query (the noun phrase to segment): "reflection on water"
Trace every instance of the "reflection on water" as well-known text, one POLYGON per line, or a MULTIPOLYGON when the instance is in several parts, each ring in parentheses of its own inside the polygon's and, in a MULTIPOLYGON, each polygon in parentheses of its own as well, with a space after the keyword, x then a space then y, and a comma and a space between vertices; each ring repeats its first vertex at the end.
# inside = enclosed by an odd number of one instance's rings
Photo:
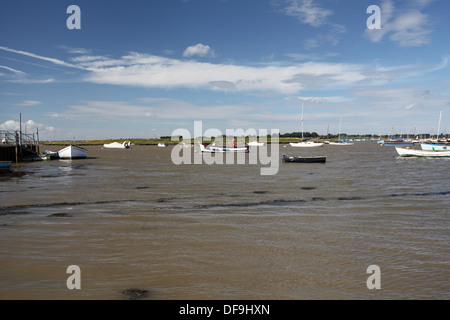
MULTIPOLYGON (((173 165, 170 158, 171 149, 140 145, 128 150, 110 150, 89 146, 89 159, 20 164, 13 169, 26 175, 0 180, 0 230, 1 236, 0 299, 126 299, 130 296, 151 299, 449 299, 449 221, 448 212, 450 192, 448 159, 404 159, 396 157, 395 150, 368 141, 345 147, 324 146, 321 150, 300 150, 305 154, 320 153, 328 156, 326 164, 280 164, 278 175, 260 176, 260 165, 173 165), (367 267, 375 264, 381 268, 381 290, 366 289, 367 267), (68 290, 66 267, 77 264, 81 269, 81 290, 68 290)), ((292 148, 281 146, 280 153, 291 152, 292 148)))

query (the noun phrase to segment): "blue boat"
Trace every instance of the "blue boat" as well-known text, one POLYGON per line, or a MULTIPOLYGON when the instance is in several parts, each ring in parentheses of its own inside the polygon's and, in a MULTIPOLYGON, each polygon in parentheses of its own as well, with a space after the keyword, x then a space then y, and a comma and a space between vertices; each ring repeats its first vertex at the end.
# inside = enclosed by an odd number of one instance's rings
POLYGON ((383 140, 380 142, 378 143, 385 145, 414 145, 414 142, 401 137, 393 137, 389 140, 383 140))
POLYGON ((11 166, 11 162, 9 161, 0 161, 0 169, 9 169, 11 166))

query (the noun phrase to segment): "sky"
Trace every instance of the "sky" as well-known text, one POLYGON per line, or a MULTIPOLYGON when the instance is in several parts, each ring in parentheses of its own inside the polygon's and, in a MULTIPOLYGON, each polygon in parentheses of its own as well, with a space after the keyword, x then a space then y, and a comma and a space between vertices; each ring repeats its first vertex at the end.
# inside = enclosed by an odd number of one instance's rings
POLYGON ((423 133, 434 134, 450 132, 450 35, 450 0, 238 0, 70 0, 48 0, 44 1, 2 0, 0 4, 0 130, 17 130, 21 113, 23 130, 32 133, 39 129, 40 140, 71 140, 152 138, 170 135, 179 127, 194 132, 194 121, 202 121, 203 131, 213 128, 225 133, 227 129, 266 130, 278 129, 282 133, 301 132, 302 106, 304 130, 321 134, 334 133, 361 134, 406 134, 423 133), (372 5, 380 7, 380 19, 374 20, 375 11, 366 11, 372 5), (368 28, 368 19, 371 24, 380 21, 380 29, 368 28), (67 9, 72 5, 78 6, 79 12, 67 9))

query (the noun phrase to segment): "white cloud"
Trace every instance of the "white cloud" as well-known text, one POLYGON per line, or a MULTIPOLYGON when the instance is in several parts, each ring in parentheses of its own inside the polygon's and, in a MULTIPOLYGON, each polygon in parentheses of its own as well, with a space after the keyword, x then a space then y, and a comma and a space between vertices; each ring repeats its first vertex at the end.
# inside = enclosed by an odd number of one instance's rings
POLYGON ((0 65, 0 69, 1 68, 5 69, 17 75, 24 76, 22 75, 26 75, 26 73, 19 70, 14 69, 6 66, 0 65))
POLYGON ((323 32, 314 35, 314 38, 309 38, 304 41, 304 48, 309 50, 317 47, 323 43, 330 44, 334 46, 338 44, 340 40, 340 36, 347 32, 346 27, 329 21, 329 17, 333 15, 333 11, 322 7, 317 0, 272 0, 273 5, 281 6, 280 13, 297 18, 299 22, 316 28, 325 27, 327 28, 322 28, 323 32))
POLYGON ((27 52, 13 49, 7 48, 9 47, 0 46, 0 50, 2 50, 30 57, 46 61, 59 65, 67 66, 70 67, 74 67, 74 66, 63 61, 58 59, 46 57, 27 52))
POLYGON ((16 104, 16 106, 24 106, 22 107, 34 106, 42 104, 42 102, 34 100, 26 100, 20 103, 16 104))
POLYGON ((217 64, 194 61, 186 61, 145 54, 132 53, 119 59, 86 62, 82 65, 90 71, 83 80, 94 83, 124 85, 160 88, 175 88, 179 87, 229 91, 273 91, 288 94, 296 93, 303 89, 313 87, 318 83, 322 88, 354 84, 372 77, 365 75, 365 67, 354 64, 348 64, 316 63, 312 62, 283 66, 269 63, 258 66, 247 66, 228 64, 217 64))
POLYGON ((249 107, 241 105, 228 105, 202 106, 175 99, 161 98, 139 98, 140 104, 132 104, 122 101, 105 101, 91 100, 85 101, 81 104, 71 105, 67 111, 62 114, 58 114, 58 117, 62 117, 70 119, 84 119, 89 118, 98 121, 114 120, 133 119, 143 119, 147 118, 152 119, 218 119, 222 120, 227 118, 230 114, 237 115, 243 115, 251 109, 249 107))
POLYGON ((284 2, 288 5, 282 11, 287 15, 296 17, 300 22, 316 27, 323 25, 326 21, 329 16, 334 13, 330 10, 322 8, 318 5, 312 0, 289 0, 284 2))
POLYGON ((215 54, 213 50, 207 45, 204 45, 200 43, 186 48, 183 54, 184 57, 200 56, 201 57, 210 56, 214 56, 215 54))
MULTIPOLYGON (((30 133, 36 132, 37 128, 39 128, 39 133, 50 133, 56 130, 55 129, 55 128, 51 126, 47 126, 43 124, 37 123, 33 120, 29 120, 25 122, 22 122, 22 130, 25 134, 25 132, 30 133)), ((0 130, 13 131, 19 130, 20 128, 20 123, 17 121, 12 120, 8 120, 3 123, 0 124, 0 130)))
POLYGON ((49 78, 47 79, 20 79, 10 80, 10 82, 26 84, 42 84, 51 83, 55 81, 53 78, 49 78))

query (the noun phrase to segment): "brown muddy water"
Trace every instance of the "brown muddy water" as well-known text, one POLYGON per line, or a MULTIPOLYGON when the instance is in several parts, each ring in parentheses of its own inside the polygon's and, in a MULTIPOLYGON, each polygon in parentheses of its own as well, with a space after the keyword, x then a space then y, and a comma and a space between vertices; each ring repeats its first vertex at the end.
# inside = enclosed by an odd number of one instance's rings
POLYGON ((13 171, 26 174, 0 180, 0 299, 128 299, 123 290, 136 289, 146 293, 141 298, 161 300, 195 299, 450 299, 449 227, 450 223, 450 159, 406 159, 397 157, 394 147, 379 146, 374 142, 357 142, 352 146, 326 146, 312 150, 302 150, 280 145, 279 170, 276 175, 261 176, 258 164, 174 165, 171 160, 171 147, 135 146, 129 150, 110 150, 97 146, 88 147, 88 159, 68 161, 47 161, 15 165, 13 171), (324 155, 328 157, 326 164, 285 164, 280 161, 283 152, 324 155), (81 289, 69 290, 66 284, 68 277, 67 266, 79 265, 81 289), (380 267, 381 289, 368 289, 366 282, 371 274, 365 273, 372 264, 380 267))

